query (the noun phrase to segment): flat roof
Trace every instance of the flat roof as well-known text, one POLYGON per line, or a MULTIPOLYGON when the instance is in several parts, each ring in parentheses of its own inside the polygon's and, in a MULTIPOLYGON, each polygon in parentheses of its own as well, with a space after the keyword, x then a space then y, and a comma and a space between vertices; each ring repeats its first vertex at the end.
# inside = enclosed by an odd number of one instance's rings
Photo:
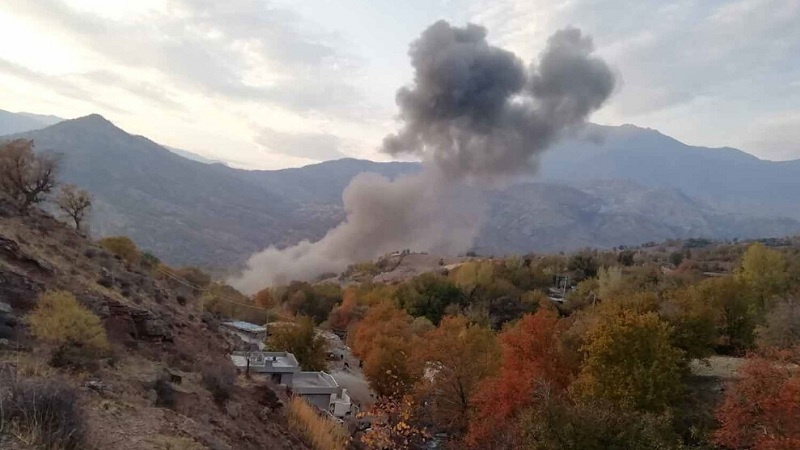
POLYGON ((324 372, 298 372, 292 378, 292 389, 301 391, 305 390, 326 389, 324 390, 331 389, 335 390, 339 388, 339 384, 328 374, 324 372))
POLYGON ((266 331, 266 327, 262 325, 253 324, 248 322, 240 321, 229 321, 224 323, 224 325, 244 331, 252 333, 261 333, 266 331))
POLYGON ((231 353, 230 357, 235 366, 240 367, 247 367, 247 360, 250 359, 250 367, 255 371, 262 371, 268 373, 282 373, 295 372, 299 371, 299 364, 295 357, 292 353, 284 352, 243 352, 239 351, 231 353))

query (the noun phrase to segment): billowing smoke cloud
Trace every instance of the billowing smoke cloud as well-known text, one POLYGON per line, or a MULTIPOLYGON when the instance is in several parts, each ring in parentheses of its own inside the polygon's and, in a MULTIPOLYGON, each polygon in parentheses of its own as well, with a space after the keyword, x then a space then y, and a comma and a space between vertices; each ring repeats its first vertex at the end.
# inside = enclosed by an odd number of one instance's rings
POLYGON ((383 150, 391 155, 408 154, 419 156, 423 161, 424 171, 391 181, 375 174, 363 174, 353 179, 343 194, 346 219, 318 242, 306 242, 281 250, 272 247, 251 257, 246 271, 231 282, 240 289, 251 292, 268 285, 298 279, 310 280, 322 273, 340 271, 353 262, 370 260, 390 251, 407 248, 451 255, 469 249, 482 224, 482 207, 463 208, 455 194, 467 182, 495 182, 534 172, 538 164, 538 155, 562 135, 583 125, 589 114, 601 106, 614 90, 614 75, 604 61, 592 55, 592 40, 573 27, 552 34, 538 60, 526 67, 516 55, 487 43, 485 28, 471 24, 461 29, 441 20, 428 28, 412 45, 409 53, 415 72, 413 84, 398 91, 397 100, 403 127, 383 141, 383 150))

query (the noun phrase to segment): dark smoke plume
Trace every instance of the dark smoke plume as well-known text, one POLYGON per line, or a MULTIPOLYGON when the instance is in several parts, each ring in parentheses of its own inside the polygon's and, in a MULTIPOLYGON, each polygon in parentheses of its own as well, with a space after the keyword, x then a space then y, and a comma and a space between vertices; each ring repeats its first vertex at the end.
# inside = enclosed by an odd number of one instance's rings
POLYGON ((606 63, 593 55, 593 41, 575 28, 560 30, 551 36, 538 60, 526 67, 515 54, 487 43, 485 27, 470 24, 460 29, 440 20, 427 29, 412 45, 409 53, 415 72, 413 84, 398 91, 397 100, 403 125, 398 132, 385 138, 382 150, 392 155, 409 154, 422 158, 423 172, 391 181, 373 174, 363 174, 353 179, 343 196, 347 219, 319 241, 312 243, 307 241, 283 250, 272 247, 252 256, 244 273, 232 282, 241 289, 252 292, 267 285, 298 279, 308 280, 324 272, 339 271, 351 263, 373 259, 389 251, 406 248, 451 254, 469 249, 482 224, 482 206, 458 207, 454 194, 464 182, 493 182, 507 180, 517 175, 534 173, 538 165, 538 155, 564 134, 575 130, 585 123, 589 114, 600 107, 614 90, 615 78, 606 63))
POLYGON ((475 25, 458 29, 441 20, 425 31, 420 39, 413 44, 410 53, 415 75, 413 86, 400 89, 396 97, 404 125, 399 132, 384 139, 384 150, 391 154, 412 153, 439 167, 444 174, 452 178, 509 176, 534 170, 538 161, 535 156, 549 146, 561 133, 584 123, 589 113, 601 106, 614 89, 614 75, 603 61, 591 55, 593 48, 591 40, 574 27, 559 31, 549 38, 547 46, 539 60, 527 69, 515 54, 487 44, 485 28, 475 25))

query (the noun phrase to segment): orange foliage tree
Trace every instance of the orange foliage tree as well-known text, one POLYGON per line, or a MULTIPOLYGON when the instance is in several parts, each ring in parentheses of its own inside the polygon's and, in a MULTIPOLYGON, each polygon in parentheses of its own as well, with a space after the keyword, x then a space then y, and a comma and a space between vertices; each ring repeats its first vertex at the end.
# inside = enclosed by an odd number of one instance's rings
POLYGON ((378 396, 393 397, 407 393, 419 377, 419 372, 411 356, 416 341, 411 328, 411 317, 403 311, 399 310, 391 302, 384 302, 373 307, 348 336, 354 354, 363 360, 363 371, 373 389, 378 396))
POLYGON ((508 442, 514 440, 520 431, 518 417, 534 400, 534 393, 538 386, 546 385, 551 389, 562 391, 568 386, 573 374, 567 362, 560 338, 566 327, 559 319, 557 313, 549 309, 542 308, 536 314, 524 316, 520 321, 500 335, 501 349, 501 366, 498 375, 485 379, 479 387, 473 399, 474 415, 471 419, 466 441, 471 447, 484 449, 501 448, 508 442))
POLYGON ((469 324, 464 316, 446 316, 437 328, 424 335, 425 345, 420 347, 420 360, 425 361, 426 367, 425 375, 417 387, 417 394, 425 400, 434 423, 451 434, 461 434, 466 430, 470 408, 470 402, 483 379, 497 372, 499 364, 499 347, 494 334, 489 328, 469 324))
POLYGON ((793 351, 775 355, 771 358, 751 356, 740 370, 741 379, 733 384, 727 391, 723 402, 717 411, 717 418, 721 425, 713 438, 718 445, 733 449, 776 450, 788 450, 800 448, 800 372, 796 365, 800 360, 800 346, 793 351))

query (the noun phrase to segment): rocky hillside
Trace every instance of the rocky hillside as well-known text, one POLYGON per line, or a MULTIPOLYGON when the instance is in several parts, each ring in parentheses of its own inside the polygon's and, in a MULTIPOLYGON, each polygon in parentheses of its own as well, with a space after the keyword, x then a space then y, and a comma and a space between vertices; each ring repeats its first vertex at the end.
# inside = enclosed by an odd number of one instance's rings
MULTIPOLYGON (((523 183, 500 192, 472 192, 490 198, 491 214, 475 245, 481 253, 515 253, 571 250, 587 246, 607 247, 676 238, 752 238, 782 236, 800 232, 800 201, 795 194, 800 190, 800 165, 789 163, 771 163, 731 149, 705 149, 687 146, 654 131, 625 127, 591 127, 590 132, 603 136, 599 144, 581 140, 567 142, 547 152, 539 176, 547 182, 523 183)), ((62 153, 62 179, 90 190, 96 198, 91 226, 94 236, 126 235, 170 264, 199 266, 229 272, 254 252, 271 245, 286 246, 304 239, 318 239, 345 217, 340 194, 354 176, 363 172, 376 172, 391 178, 420 169, 417 163, 379 163, 348 158, 299 168, 273 171, 248 171, 186 159, 143 137, 128 134, 100 116, 93 115, 13 136, 34 139, 38 151, 62 153)))
MULTIPOLYGON (((230 365, 227 355, 236 341, 221 331, 217 320, 208 313, 201 314, 197 298, 199 293, 171 280, 154 278, 146 267, 120 260, 46 214, 34 211, 27 217, 18 216, 6 205, 0 202, 0 333, 0 389, 6 389, 14 382, 58 382, 77 391, 77 403, 87 423, 87 448, 128 450, 151 449, 306 449, 305 443, 288 431, 284 414, 275 402, 275 394, 268 386, 242 378, 230 386, 230 398, 224 403, 217 402, 201 380, 207 370, 230 365), (30 336, 27 317, 42 292, 68 291, 103 320, 112 348, 112 357, 101 359, 96 369, 76 372, 65 368, 52 368, 52 348, 30 336)), ((36 449, 24 436, 0 425, 0 449, 36 449)))

